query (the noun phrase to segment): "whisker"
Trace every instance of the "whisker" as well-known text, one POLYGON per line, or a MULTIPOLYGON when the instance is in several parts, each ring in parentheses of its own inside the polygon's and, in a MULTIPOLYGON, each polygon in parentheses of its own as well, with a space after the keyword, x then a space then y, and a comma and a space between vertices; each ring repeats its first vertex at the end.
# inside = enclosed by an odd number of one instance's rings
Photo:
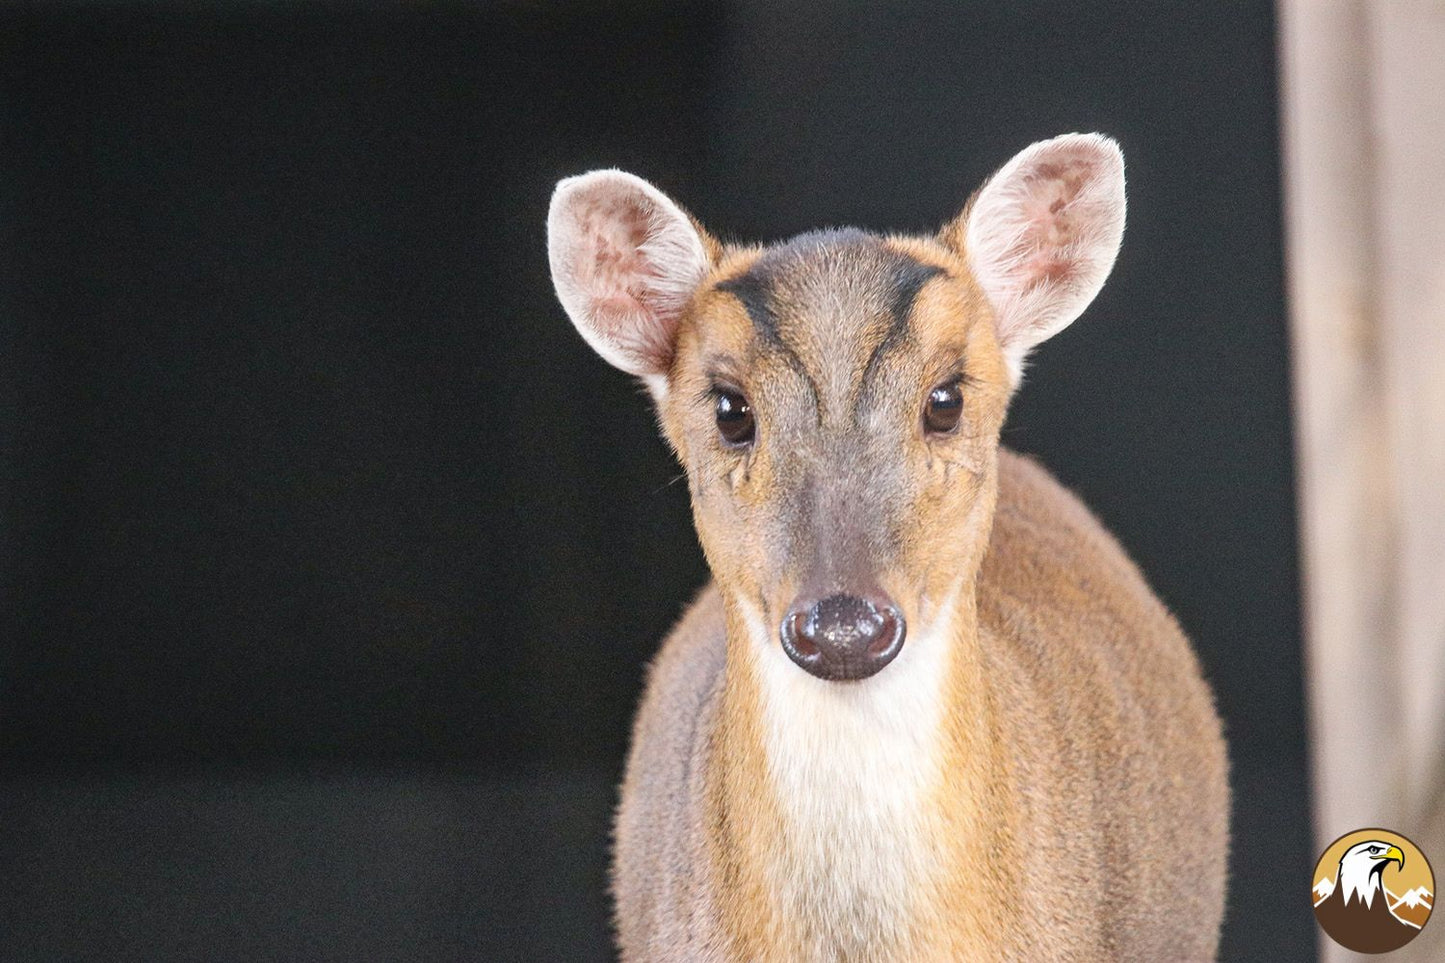
POLYGON ((653 490, 651 494, 655 495, 660 494, 668 488, 687 478, 687 474, 685 471, 678 474, 653 490))

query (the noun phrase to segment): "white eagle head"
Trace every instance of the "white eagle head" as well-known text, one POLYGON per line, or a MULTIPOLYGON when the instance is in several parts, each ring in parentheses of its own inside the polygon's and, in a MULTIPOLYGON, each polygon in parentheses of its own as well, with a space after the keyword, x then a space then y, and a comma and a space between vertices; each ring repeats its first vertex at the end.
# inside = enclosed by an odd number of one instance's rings
POLYGON ((1369 840, 1357 843, 1347 849, 1340 860, 1336 889, 1342 891, 1343 900, 1347 906, 1352 899, 1357 897, 1369 908, 1376 893, 1381 887, 1381 875, 1386 865, 1393 860, 1403 869, 1404 855, 1401 849, 1387 842, 1376 840, 1369 840))

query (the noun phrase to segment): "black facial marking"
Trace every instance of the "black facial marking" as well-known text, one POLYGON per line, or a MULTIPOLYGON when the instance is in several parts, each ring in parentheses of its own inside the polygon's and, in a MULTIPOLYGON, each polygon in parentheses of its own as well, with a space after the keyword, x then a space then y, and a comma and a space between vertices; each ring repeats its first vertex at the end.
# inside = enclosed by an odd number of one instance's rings
POLYGON ((877 292, 888 311, 888 328, 866 364, 862 384, 866 387, 881 359, 908 336, 908 321, 917 296, 928 280, 948 272, 887 246, 881 237, 854 228, 814 230, 767 249, 743 274, 718 284, 716 289, 739 298, 762 342, 782 354, 790 367, 807 379, 816 399, 819 391, 792 347, 785 341, 779 301, 786 306, 789 298, 822 278, 829 278, 841 263, 850 265, 848 276, 877 292))
POLYGON ((890 338, 894 330, 906 329, 913 304, 922 287, 933 277, 946 273, 941 267, 925 264, 907 255, 899 254, 891 269, 892 302, 891 307, 893 322, 890 338))
POLYGON ((779 286, 821 268, 825 261, 835 258, 852 258, 871 263, 879 284, 887 293, 893 328, 905 328, 913 303, 924 284, 934 276, 947 273, 942 268, 924 263, 905 253, 888 248, 878 236, 856 229, 847 228, 815 231, 802 234, 765 251, 745 273, 717 285, 718 290, 735 295, 742 303, 760 336, 771 343, 781 340, 775 302, 779 286))
POLYGON ((772 306, 772 277, 767 272, 760 272, 755 268, 737 277, 718 284, 717 290, 731 294, 740 300, 759 335, 769 343, 780 343, 777 319, 772 306))
POLYGON ((717 290, 732 294, 742 302, 759 336, 772 345, 780 345, 782 340, 774 304, 779 283, 786 283, 790 276, 804 273, 820 259, 830 254, 881 248, 880 238, 857 229, 829 229, 804 233, 765 251, 743 274, 717 285, 717 290))
POLYGON ((733 295, 741 301, 760 338, 781 355, 790 368, 803 377, 816 401, 818 390, 805 366, 792 348, 782 339, 773 305, 774 286, 778 267, 769 261, 768 255, 764 255, 749 271, 717 285, 715 289, 733 295))
POLYGON ((889 268, 889 283, 891 290, 891 321, 889 329, 872 353, 863 373, 861 383, 865 390, 858 393, 854 406, 855 413, 862 401, 875 370, 887 353, 908 337, 908 323, 914 302, 922 288, 932 277, 948 274, 943 268, 921 262, 905 254, 898 253, 889 268))

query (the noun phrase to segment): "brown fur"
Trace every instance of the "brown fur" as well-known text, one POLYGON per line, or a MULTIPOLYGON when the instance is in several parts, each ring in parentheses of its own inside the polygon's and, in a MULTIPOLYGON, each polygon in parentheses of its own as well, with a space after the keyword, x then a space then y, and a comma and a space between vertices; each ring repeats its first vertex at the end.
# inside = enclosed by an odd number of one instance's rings
MULTIPOLYGON (((987 863, 994 880, 985 922, 966 909, 980 888, 956 883, 939 894, 922 928, 934 932, 936 945, 896 959, 1105 960, 1203 960, 1213 958, 1222 915, 1227 845, 1227 764, 1217 716, 1185 638, 1117 544, 1077 500, 1032 461, 1000 451, 998 508, 980 576, 974 672, 987 678, 983 700, 967 700, 961 678, 951 780, 938 789, 940 845, 968 852, 996 848, 1006 855, 987 863), (982 772, 988 784, 979 810, 949 805, 976 796, 957 785, 982 772)), ((719 589, 709 586, 670 636, 654 664, 637 722, 618 819, 614 884, 622 952, 625 960, 764 960, 805 958, 780 940, 781 925, 756 868, 768 857, 776 817, 746 709, 738 722, 722 709, 730 694, 746 706, 749 693, 727 671, 726 615, 719 589)), ((969 858, 957 852, 948 861, 967 866, 969 858)))
POLYGON ((559 292, 584 334, 625 369, 650 379, 663 431, 687 471, 697 531, 715 579, 688 611, 655 660, 639 714, 616 826, 614 887, 623 960, 773 963, 980 960, 1208 960, 1215 954, 1224 901, 1228 802, 1226 758, 1218 717, 1187 640, 1126 555, 1082 505, 1036 464, 999 448, 998 438, 1023 355, 1037 339, 1071 320, 1101 282, 1122 228, 1122 178, 1112 195, 1087 179, 1117 166, 1099 138, 1074 136, 1029 149, 1082 161, 1021 169, 1009 188, 1037 201, 1065 188, 1088 199, 1027 208, 1040 248, 1019 270, 1058 265, 1012 289, 1010 321, 1003 322, 970 265, 968 211, 934 238, 882 238, 853 231, 820 232, 767 248, 724 247, 649 187, 615 171, 563 183, 551 219, 559 292), (856 682, 820 682, 785 659, 777 628, 795 599, 867 591, 891 598, 909 629, 902 652, 876 676, 856 682), (647 232, 698 231, 706 265, 685 261, 695 246, 635 250, 639 271, 609 288, 592 285, 586 233, 569 226, 569 203, 586 212, 587 191, 626 195, 656 215, 647 232), (726 444, 715 421, 719 391, 746 397, 758 425, 751 443, 726 444), (922 415, 933 389, 957 383, 963 402, 957 430, 928 432, 922 415), (673 268, 704 275, 677 311, 646 308, 673 268), (613 311, 622 294, 643 313, 613 311))

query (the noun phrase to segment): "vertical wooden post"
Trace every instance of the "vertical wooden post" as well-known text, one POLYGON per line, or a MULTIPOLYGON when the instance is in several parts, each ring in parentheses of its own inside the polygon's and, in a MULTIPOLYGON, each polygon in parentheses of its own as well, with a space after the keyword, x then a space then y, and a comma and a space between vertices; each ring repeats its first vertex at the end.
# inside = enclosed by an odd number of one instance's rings
MULTIPOLYGON (((1287 270, 1292 338, 1309 692, 1316 793, 1316 832, 1322 844, 1350 829, 1382 824, 1408 834, 1445 869, 1445 403, 1445 2, 1427 0, 1281 0, 1279 7, 1287 270)), ((1445 929, 1437 921, 1399 955, 1402 960, 1445 959, 1445 929)), ((1324 960, 1354 958, 1326 940, 1324 960)))

